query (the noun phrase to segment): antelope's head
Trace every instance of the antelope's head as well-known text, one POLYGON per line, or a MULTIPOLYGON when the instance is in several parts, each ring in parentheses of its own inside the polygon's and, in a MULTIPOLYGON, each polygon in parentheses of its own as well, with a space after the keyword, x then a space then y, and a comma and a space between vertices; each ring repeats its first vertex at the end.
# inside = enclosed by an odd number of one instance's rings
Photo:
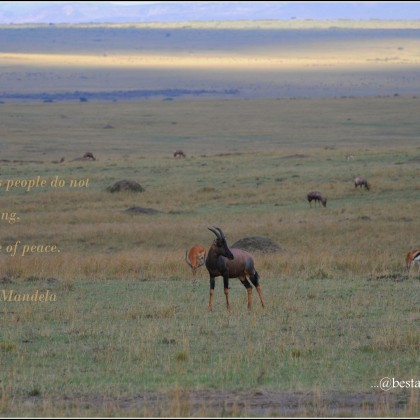
POLYGON ((221 229, 216 227, 212 227, 214 228, 207 228, 211 231, 216 235, 216 238, 213 244, 213 246, 218 256, 219 255, 228 258, 228 259, 233 261, 234 257, 228 246, 224 235, 221 229))

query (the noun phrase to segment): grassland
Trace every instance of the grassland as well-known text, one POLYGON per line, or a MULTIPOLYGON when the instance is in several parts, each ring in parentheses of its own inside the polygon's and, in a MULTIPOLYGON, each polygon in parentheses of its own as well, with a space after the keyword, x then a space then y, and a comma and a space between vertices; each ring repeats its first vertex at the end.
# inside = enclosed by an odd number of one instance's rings
POLYGON ((10 26, 0 28, 1 89, 0 252, 0 416, 419 416, 419 388, 408 387, 383 391, 377 387, 382 377, 419 381, 419 273, 404 271, 404 257, 409 248, 420 247, 418 210, 420 149, 419 142, 419 39, 417 22, 269 22, 164 25, 10 26), (184 257, 186 248, 196 242, 209 246, 214 238, 207 226, 221 226, 230 243, 247 236, 265 236, 280 246, 281 253, 254 253, 267 307, 262 310, 256 298, 252 313, 246 310, 246 293, 239 281, 231 280, 231 313, 226 312, 221 282, 217 281, 214 312, 208 313, 208 276, 201 268, 195 288, 184 257), (119 92, 112 101, 18 100, 8 94, 110 93, 119 92), (8 302, 3 295, 12 291, 19 296, 48 293, 56 299, 48 302, 8 302), (146 191, 111 193, 105 189, 121 179, 137 181, 146 191), (327 208, 309 208, 305 193, 316 188, 328 197, 327 208), (127 101, 127 93, 139 88, 152 91, 148 100, 127 101), (367 176, 372 190, 356 190, 351 180, 358 175, 367 176), (44 187, 7 186, 8 180, 24 182, 38 179, 44 187), (193 92, 180 98, 159 93, 166 89, 186 89, 193 92), (133 206, 157 210, 155 214, 130 214, 124 211, 133 206), (96 156, 96 161, 77 160, 88 150, 96 156), (174 159, 175 149, 185 150, 186 159, 174 159), (21 253, 27 245, 39 247, 37 252, 21 253), (44 253, 45 246, 57 246, 57 253, 44 253), (210 95, 193 94, 203 89, 216 92, 210 95), (81 183, 77 188, 69 185, 73 179, 81 183), (65 184, 61 187, 50 186, 56 180, 65 184))
POLYGON ((21 219, 13 224, 3 220, 0 237, 2 289, 22 294, 48 290, 56 296, 55 302, 1 302, 0 353, 1 357, 0 408, 2 416, 87 415, 226 415, 331 415, 418 416, 419 389, 394 389, 387 392, 374 387, 386 376, 401 380, 419 379, 419 275, 403 271, 404 253, 419 244, 418 198, 419 128, 417 98, 399 97, 279 100, 197 101, 158 101, 104 103, 2 104, 2 158, 0 202, 2 212, 16 212, 21 219), (227 315, 221 283, 217 282, 214 312, 208 313, 208 278, 202 268, 196 288, 184 259, 185 248, 197 241, 209 246, 213 238, 206 226, 221 225, 231 243, 246 236, 260 235, 270 238, 285 251, 275 254, 254 254, 267 306, 246 312, 246 291, 235 279, 231 283, 232 312, 227 315), (19 240, 23 244, 56 244, 61 251, 57 254, 8 255, 4 247, 19 240), (33 179, 39 176, 49 182, 57 177, 67 182, 63 188, 5 189, 6 179, 33 179), (120 179, 137 180, 146 190, 142 193, 109 193, 104 189, 120 179), (304 196, 311 189, 318 189, 328 196, 327 208, 310 208, 304 196), (371 192, 355 190, 351 180, 362 173, 372 184, 371 192), (130 215, 123 211, 132 206, 152 207, 161 213, 130 215), (70 161, 89 150, 98 158, 95 162, 70 161), (70 189, 70 179, 89 180, 88 187, 70 189), (172 152, 182 147, 188 158, 173 159, 172 152), (65 155, 64 164, 53 163, 65 155))

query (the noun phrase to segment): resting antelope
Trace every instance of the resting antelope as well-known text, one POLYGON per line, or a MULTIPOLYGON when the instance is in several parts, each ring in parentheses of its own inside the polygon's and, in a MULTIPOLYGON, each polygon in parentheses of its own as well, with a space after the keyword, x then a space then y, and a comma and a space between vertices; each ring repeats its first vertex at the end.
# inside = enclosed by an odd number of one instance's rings
POLYGON ((354 181, 355 188, 359 187, 357 186, 363 187, 363 186, 368 190, 370 190, 370 185, 365 177, 359 176, 355 178, 354 181))
POLYGON ((206 248, 202 245, 198 244, 194 244, 189 250, 186 250, 185 256, 185 260, 187 264, 191 267, 192 271, 192 275, 194 276, 194 283, 196 274, 198 268, 205 264, 206 254, 206 248))
POLYGON ((212 310, 213 306, 213 299, 215 284, 215 278, 219 276, 223 276, 224 287, 224 291, 226 299, 227 310, 230 311, 229 294, 229 278, 238 278, 247 289, 248 297, 248 309, 252 308, 252 287, 247 278, 248 277, 257 290, 262 305, 264 308, 264 302, 262 296, 261 287, 259 284, 259 276, 254 267, 254 262, 252 256, 247 252, 243 250, 235 248, 229 249, 224 234, 219 227, 207 228, 216 235, 216 238, 208 251, 206 262, 206 267, 210 276, 210 288, 209 309, 212 310))
POLYGON ((405 260, 406 264, 406 268, 409 272, 416 262, 418 266, 418 272, 420 272, 420 249, 413 249, 407 253, 405 260))
POLYGON ((327 199, 327 197, 322 196, 322 194, 318 191, 312 191, 307 194, 307 199, 311 207, 311 201, 314 200, 315 202, 315 204, 321 202, 324 207, 326 207, 327 199))

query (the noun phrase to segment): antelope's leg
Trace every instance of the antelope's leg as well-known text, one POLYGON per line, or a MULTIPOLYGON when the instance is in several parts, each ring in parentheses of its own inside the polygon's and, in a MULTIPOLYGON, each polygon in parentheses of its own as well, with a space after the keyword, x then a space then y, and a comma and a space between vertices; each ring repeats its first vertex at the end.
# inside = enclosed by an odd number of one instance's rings
POLYGON ((247 290, 248 306, 247 305, 249 311, 252 307, 252 287, 251 285, 245 276, 241 277, 239 277, 240 280, 247 290))
POLYGON ((226 274, 223 276, 224 284, 224 291, 226 299, 227 310, 229 311, 230 310, 229 295, 229 279, 228 274, 226 274))
POLYGON ((262 295, 261 286, 260 285, 256 286, 256 288, 261 302, 263 309, 265 306, 262 295))
POLYGON ((259 284, 259 276, 257 272, 256 272, 251 276, 250 277, 251 281, 255 287, 257 291, 263 308, 265 307, 264 300, 263 300, 261 287, 259 284))
POLYGON ((210 277, 210 288, 209 305, 209 310, 212 311, 213 307, 213 300, 215 284, 215 279, 214 277, 210 277))

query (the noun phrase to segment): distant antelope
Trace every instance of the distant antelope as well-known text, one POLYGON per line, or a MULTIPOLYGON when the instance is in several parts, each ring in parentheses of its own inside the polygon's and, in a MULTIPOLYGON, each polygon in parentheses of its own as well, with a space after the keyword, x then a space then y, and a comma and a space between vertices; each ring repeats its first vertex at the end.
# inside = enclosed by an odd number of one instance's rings
POLYGON ((181 157, 185 158, 186 157, 185 153, 181 150, 176 150, 173 155, 175 157, 181 157))
POLYGON ((368 190, 370 190, 370 185, 365 177, 359 176, 355 178, 354 181, 355 188, 359 187, 357 186, 363 187, 363 186, 368 190))
POLYGON ((420 249, 413 249, 407 253, 405 260, 406 264, 406 268, 409 272, 416 262, 418 266, 418 272, 420 272, 420 249))
POLYGON ((192 246, 189 250, 186 250, 185 256, 185 260, 192 270, 192 274, 194 277, 194 281, 195 283, 195 278, 197 271, 197 269, 205 264, 206 254, 206 249, 203 245, 197 244, 192 246))
POLYGON ((229 249, 224 234, 219 227, 207 228, 216 235, 216 238, 208 251, 206 262, 206 267, 210 276, 210 290, 209 309, 212 310, 213 306, 213 299, 215 284, 215 278, 219 276, 223 276, 224 286, 224 291, 226 299, 227 310, 230 311, 229 294, 229 278, 238 278, 247 289, 248 299, 248 309, 250 310, 252 306, 252 287, 247 278, 248 277, 257 290, 261 303, 264 308, 264 302, 262 296, 261 287, 259 284, 259 276, 254 266, 254 262, 252 256, 247 252, 243 250, 235 248, 229 249))
POLYGON ((315 203, 315 205, 320 202, 324 207, 326 207, 327 199, 327 197, 322 196, 322 194, 318 191, 312 191, 307 194, 307 199, 311 207, 311 203, 314 199, 315 203))

